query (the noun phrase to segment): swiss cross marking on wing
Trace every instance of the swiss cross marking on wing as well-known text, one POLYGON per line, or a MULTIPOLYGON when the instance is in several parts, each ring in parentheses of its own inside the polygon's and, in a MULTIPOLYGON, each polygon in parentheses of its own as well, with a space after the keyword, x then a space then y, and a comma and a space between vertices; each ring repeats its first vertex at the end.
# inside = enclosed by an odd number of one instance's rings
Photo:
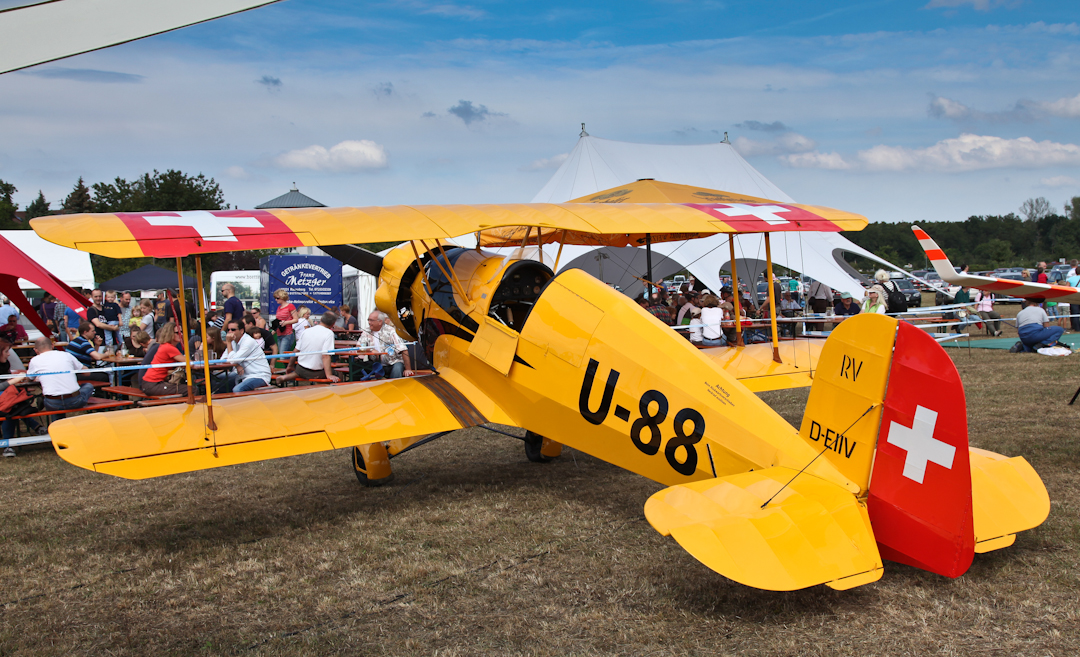
POLYGON ((725 208, 716 208, 716 211, 732 218, 753 216, 764 221, 770 225, 779 225, 791 223, 789 220, 778 216, 778 213, 789 212, 791 209, 776 205, 751 205, 734 203, 725 208))
POLYGON ((144 216, 145 220, 152 226, 165 226, 188 227, 193 228, 205 241, 238 241, 231 228, 262 228, 263 224, 255 217, 219 217, 207 211, 187 211, 176 213, 177 216, 144 216))
POLYGON ((927 464, 933 462, 948 469, 952 468, 956 447, 933 437, 936 425, 938 413, 922 406, 917 406, 911 428, 896 422, 891 422, 887 442, 906 451, 903 476, 918 483, 923 483, 927 464))

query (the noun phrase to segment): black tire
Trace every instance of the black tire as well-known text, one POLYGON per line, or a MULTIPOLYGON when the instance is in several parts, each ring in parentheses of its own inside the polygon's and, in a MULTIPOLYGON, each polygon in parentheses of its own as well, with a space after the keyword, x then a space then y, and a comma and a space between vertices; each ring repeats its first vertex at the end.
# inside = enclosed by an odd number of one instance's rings
POLYGON ((356 476, 360 484, 366 487, 378 487, 388 484, 393 481, 394 477, 393 473, 383 479, 372 480, 367 477, 364 459, 358 447, 354 447, 352 451, 351 462, 356 476))
POLYGON ((541 452, 544 437, 531 431, 527 431, 524 439, 525 451, 527 457, 529 461, 539 463, 546 463, 552 461, 551 457, 544 456, 541 452))

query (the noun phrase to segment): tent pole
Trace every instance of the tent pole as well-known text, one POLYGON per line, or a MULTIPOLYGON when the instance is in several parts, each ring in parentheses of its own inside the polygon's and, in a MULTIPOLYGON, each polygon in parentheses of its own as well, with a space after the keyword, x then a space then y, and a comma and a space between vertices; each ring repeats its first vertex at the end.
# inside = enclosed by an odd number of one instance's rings
POLYGON ((651 249, 652 240, 651 239, 651 233, 646 233, 646 245, 647 267, 647 273, 646 277, 648 282, 648 293, 646 296, 647 302, 651 301, 652 290, 653 286, 652 254, 651 249))
POLYGON ((776 309, 775 287, 773 283, 773 265, 771 256, 770 233, 766 232, 764 234, 764 239, 766 255, 768 296, 769 301, 773 352, 773 360, 778 363, 782 363, 778 348, 778 333, 776 309))
POLYGON ((180 312, 183 344, 183 349, 185 356, 185 365, 188 396, 187 404, 194 405, 195 401, 195 394, 193 383, 190 348, 188 344, 188 325, 187 321, 184 283, 182 271, 182 258, 177 256, 176 263, 178 282, 178 303, 180 312))
MULTIPOLYGON (((201 256, 195 256, 197 290, 197 297, 199 305, 199 317, 203 357, 203 363, 206 403, 207 407, 207 428, 211 431, 216 431, 217 427, 214 420, 211 394, 212 382, 210 377, 209 360, 209 346, 207 341, 206 318, 206 307, 203 297, 203 281, 201 267, 201 256)), ((216 451, 216 434, 214 444, 216 451)))
POLYGON ((729 241, 730 257, 734 306, 735 346, 744 346, 741 324, 741 296, 739 288, 736 262, 735 257, 734 235, 729 235, 729 241))

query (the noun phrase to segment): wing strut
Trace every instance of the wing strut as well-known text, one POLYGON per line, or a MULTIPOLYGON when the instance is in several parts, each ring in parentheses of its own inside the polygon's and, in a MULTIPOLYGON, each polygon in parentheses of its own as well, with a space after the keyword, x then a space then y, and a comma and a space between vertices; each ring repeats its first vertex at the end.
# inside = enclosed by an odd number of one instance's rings
MULTIPOLYGON (((199 300, 199 318, 203 356, 204 382, 207 413, 207 428, 213 433, 218 429, 214 420, 211 391, 212 387, 209 366, 209 345, 207 341, 206 318, 206 304, 203 297, 204 290, 201 266, 201 256, 195 255, 196 280, 198 289, 197 296, 199 300)), ((215 435, 215 452, 216 450, 216 434, 215 435)))
POLYGON ((778 332, 776 312, 776 307, 775 290, 773 280, 773 265, 771 256, 770 233, 763 233, 766 253, 767 281, 768 296, 770 309, 771 329, 771 334, 773 350, 773 360, 778 363, 783 362, 779 354, 778 345, 778 332))
POLYGON ((734 235, 729 235, 729 243, 734 305, 734 325, 736 338, 735 342, 735 346, 744 346, 743 336, 741 326, 741 293, 739 287, 736 263, 736 257, 734 241, 734 235))
POLYGON ((178 280, 178 302, 183 334, 184 346, 186 378, 188 394, 188 398, 187 402, 190 406, 195 404, 195 394, 193 382, 191 360, 190 347, 187 342, 188 338, 188 327, 186 311, 186 307, 184 283, 182 271, 182 258, 177 256, 176 261, 178 280))

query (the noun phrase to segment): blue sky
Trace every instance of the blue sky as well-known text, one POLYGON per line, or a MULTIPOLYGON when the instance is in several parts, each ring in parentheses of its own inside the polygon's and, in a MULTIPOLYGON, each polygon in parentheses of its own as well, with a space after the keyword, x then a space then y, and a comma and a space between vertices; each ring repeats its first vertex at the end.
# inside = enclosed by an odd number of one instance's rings
POLYGON ((961 220, 972 214, 1011 213, 1028 197, 1046 196, 1057 209, 1080 188, 1080 30, 1075 2, 948 0, 853 2, 701 2, 547 3, 410 1, 373 3, 290 0, 230 17, 0 77, 0 178, 17 185, 23 206, 41 189, 49 200, 61 200, 81 174, 91 183, 171 167, 215 177, 233 206, 250 207, 285 192, 294 180, 303 192, 329 205, 529 201, 577 140, 581 121, 594 137, 654 143, 704 143, 721 139, 725 130, 750 163, 797 200, 861 213, 876 221, 961 220))

